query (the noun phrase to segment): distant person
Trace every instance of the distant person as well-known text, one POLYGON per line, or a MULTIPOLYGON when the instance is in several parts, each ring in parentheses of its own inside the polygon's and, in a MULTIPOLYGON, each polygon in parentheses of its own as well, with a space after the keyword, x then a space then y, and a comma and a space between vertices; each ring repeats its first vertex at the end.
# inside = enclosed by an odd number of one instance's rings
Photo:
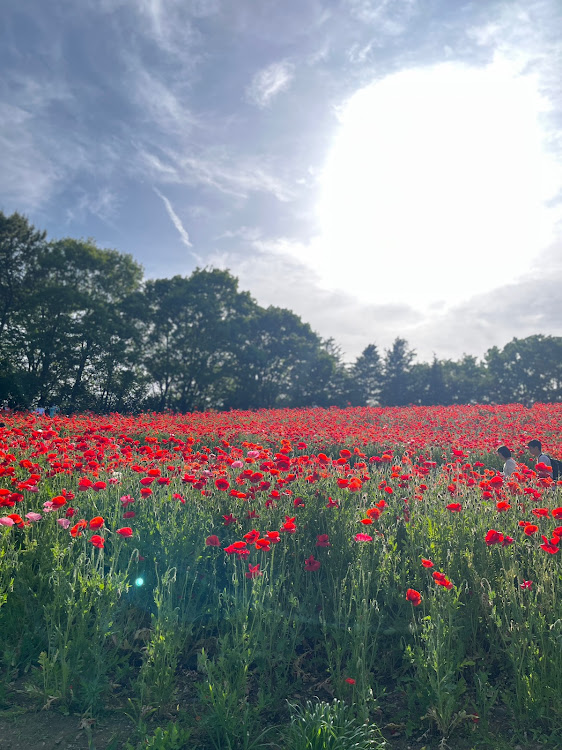
POLYGON ((537 439, 532 439, 527 445, 528 449, 532 456, 536 459, 536 463, 542 463, 548 466, 552 467, 552 463, 550 458, 547 454, 542 452, 542 446, 541 442, 537 439))
POLYGON ((38 406, 35 411, 35 413, 39 416, 44 416, 45 414, 45 407, 41 406, 38 406))
POLYGON ((513 472, 517 470, 517 465, 515 461, 512 456, 510 449, 505 446, 501 446, 496 450, 497 454, 501 456, 504 460, 503 473, 504 477, 509 477, 513 472))
MULTIPOLYGON (((527 445, 530 453, 536 460, 536 465, 541 464, 552 469, 552 463, 550 457, 542 451, 542 443, 537 439, 532 439, 527 445)), ((552 471, 537 469, 540 478, 552 477, 552 471)))
POLYGON ((527 444, 530 453, 536 460, 536 464, 542 464, 548 467, 551 467, 551 471, 537 470, 540 477, 550 477, 556 482, 560 477, 562 462, 558 459, 554 459, 542 451, 542 446, 540 440, 534 439, 527 444))

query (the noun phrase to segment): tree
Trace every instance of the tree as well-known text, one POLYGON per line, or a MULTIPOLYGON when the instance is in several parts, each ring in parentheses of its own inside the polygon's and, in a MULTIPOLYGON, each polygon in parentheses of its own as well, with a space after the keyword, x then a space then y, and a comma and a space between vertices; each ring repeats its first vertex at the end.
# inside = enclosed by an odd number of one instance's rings
POLYGON ((376 345, 371 343, 363 351, 351 367, 349 373, 349 401, 352 406, 371 406, 377 404, 380 396, 383 378, 383 364, 376 345))
POLYGON ((0 342, 2 342, 5 330, 9 326, 11 314, 21 305, 22 297, 27 291, 26 283, 36 269, 37 256, 45 247, 46 232, 37 230, 29 223, 28 219, 18 213, 7 216, 0 210, 0 342))
POLYGON ((459 404, 468 404, 481 402, 485 397, 484 378, 485 371, 483 365, 479 363, 474 356, 465 354, 459 361, 446 360, 442 364, 443 372, 449 399, 448 403, 459 404))
POLYGON ((112 250, 100 249, 92 242, 65 239, 46 244, 38 249, 33 265, 22 279, 26 293, 10 317, 8 350, 21 384, 22 397, 25 404, 55 402, 67 409, 106 409, 112 402, 112 389, 119 379, 118 372, 130 379, 132 363, 130 358, 135 329, 123 306, 128 297, 139 288, 143 270, 131 257, 112 250))
POLYGON ((35 229, 26 218, 18 213, 7 216, 0 210, 0 396, 0 401, 7 401, 13 406, 26 406, 26 395, 19 375, 18 358, 12 343, 12 316, 21 306, 25 305, 29 292, 29 281, 34 275, 38 255, 45 247, 46 233, 35 229))
POLYGON ((558 401, 562 399, 562 337, 535 335, 522 339, 515 338, 500 351, 497 347, 493 347, 486 352, 485 357, 487 390, 492 401, 499 403, 521 402, 525 403, 558 401))
POLYGON ((404 405, 411 402, 411 381, 410 377, 412 365, 416 353, 408 348, 407 341, 398 336, 394 341, 392 347, 385 351, 383 370, 383 381, 380 400, 382 405, 387 406, 404 405))
POLYGON ((170 408, 185 411, 224 407, 236 382, 237 347, 240 343, 245 321, 253 314, 256 306, 248 292, 238 292, 238 280, 227 271, 196 269, 189 278, 179 277, 146 282, 145 297, 150 321, 144 356, 144 363, 151 381, 151 405, 158 409, 170 408))
POLYGON ((336 368, 337 359, 330 351, 330 342, 323 342, 317 334, 294 313, 285 309, 271 306, 266 309, 256 306, 251 317, 247 319, 244 334, 239 337, 236 355, 236 386, 229 403, 235 408, 269 408, 287 406, 327 405, 328 386, 336 368))

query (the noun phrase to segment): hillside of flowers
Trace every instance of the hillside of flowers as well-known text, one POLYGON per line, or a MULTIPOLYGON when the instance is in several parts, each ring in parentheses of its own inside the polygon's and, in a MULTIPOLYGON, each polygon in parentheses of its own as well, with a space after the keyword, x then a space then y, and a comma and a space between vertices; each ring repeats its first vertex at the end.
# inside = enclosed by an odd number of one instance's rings
POLYGON ((562 562, 562 481, 530 456, 526 443, 537 436, 550 456, 562 457, 562 404, 523 405, 325 409, 177 414, 42 416, 7 412, 0 433, 0 700, 10 702, 23 690, 36 707, 94 717, 111 710, 124 712, 141 736, 150 720, 171 721, 189 735, 192 748, 289 747, 279 740, 289 726, 295 732, 303 705, 344 706, 371 738, 359 747, 391 746, 402 738, 470 738, 474 744, 505 725, 515 736, 554 737, 562 728, 562 562), (512 450, 518 470, 505 478, 496 448, 504 444, 512 450))

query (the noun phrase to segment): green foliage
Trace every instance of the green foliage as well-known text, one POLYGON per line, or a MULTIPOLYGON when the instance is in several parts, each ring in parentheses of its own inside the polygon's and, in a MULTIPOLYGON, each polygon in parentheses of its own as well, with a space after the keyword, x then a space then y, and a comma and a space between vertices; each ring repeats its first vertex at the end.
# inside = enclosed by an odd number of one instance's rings
POLYGON ((403 338, 397 337, 382 359, 375 344, 369 344, 355 361, 347 365, 332 340, 324 340, 292 311, 276 307, 261 308, 247 292, 238 290, 238 280, 226 270, 197 268, 189 277, 143 280, 142 269, 130 255, 97 247, 96 243, 68 238, 50 241, 18 213, 6 217, 0 210, 0 400, 18 408, 57 404, 63 412, 89 410, 98 412, 156 410, 252 409, 295 406, 438 404, 489 402, 552 402, 562 399, 562 337, 536 335, 511 341, 501 350, 493 346, 480 362, 468 354, 458 361, 432 359, 431 363, 414 363, 414 353, 403 338))
POLYGON ((152 735, 144 738, 134 745, 129 742, 126 743, 124 750, 143 750, 147 748, 154 750, 186 750, 194 747, 191 743, 191 730, 184 728, 180 728, 175 722, 171 722, 164 728, 157 727, 152 735))
POLYGON ((304 708, 290 702, 291 721, 287 734, 285 747, 289 750, 377 750, 386 746, 379 729, 373 724, 363 723, 357 719, 351 708, 341 701, 336 699, 330 703, 307 701, 304 708))

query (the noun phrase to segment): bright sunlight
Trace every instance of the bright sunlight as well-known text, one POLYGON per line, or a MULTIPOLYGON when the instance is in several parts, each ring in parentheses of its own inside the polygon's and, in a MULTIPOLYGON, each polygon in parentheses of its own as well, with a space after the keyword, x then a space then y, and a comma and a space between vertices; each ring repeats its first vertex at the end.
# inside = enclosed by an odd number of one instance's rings
POLYGON ((560 171, 545 151, 540 120, 548 111, 533 75, 519 75, 508 62, 498 61, 483 69, 447 63, 393 74, 355 93, 340 112, 341 128, 324 168, 318 213, 321 235, 305 253, 305 258, 319 272, 326 287, 344 289, 369 302, 405 302, 420 308, 439 307, 500 286, 524 274, 531 261, 549 241, 556 217, 545 203, 560 187, 560 171))

